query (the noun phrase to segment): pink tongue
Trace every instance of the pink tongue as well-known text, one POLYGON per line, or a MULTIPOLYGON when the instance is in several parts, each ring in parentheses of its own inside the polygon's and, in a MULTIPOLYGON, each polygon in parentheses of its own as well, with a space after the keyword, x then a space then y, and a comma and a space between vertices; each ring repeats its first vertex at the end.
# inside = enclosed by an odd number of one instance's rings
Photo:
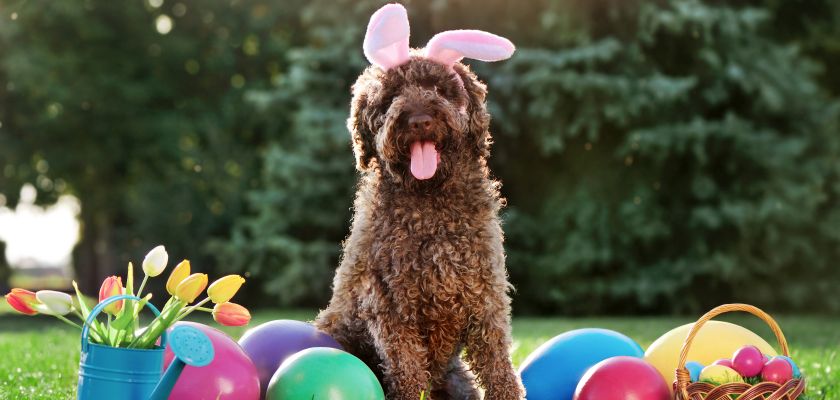
POLYGON ((421 180, 429 179, 435 174, 438 161, 438 154, 435 148, 434 142, 428 141, 417 141, 411 144, 411 161, 410 170, 412 174, 416 179, 421 180))

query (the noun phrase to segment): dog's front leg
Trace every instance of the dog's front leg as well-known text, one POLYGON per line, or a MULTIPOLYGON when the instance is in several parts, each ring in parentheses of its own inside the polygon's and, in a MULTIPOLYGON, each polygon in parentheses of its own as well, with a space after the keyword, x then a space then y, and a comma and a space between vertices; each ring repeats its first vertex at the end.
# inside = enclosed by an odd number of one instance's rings
MULTIPOLYGON (((418 400, 422 390, 428 391, 428 384, 430 379, 427 352, 415 325, 398 323, 398 319, 391 319, 382 317, 369 322, 369 329, 372 335, 377 352, 383 361, 382 366, 383 378, 387 399, 392 400, 418 400)), ((425 397, 429 399, 429 392, 425 397)))
MULTIPOLYGON (((466 341, 467 349, 466 357, 471 369, 476 373, 478 382, 485 390, 485 400, 519 400, 524 398, 525 392, 520 380, 514 370, 509 353, 511 342, 509 311, 506 306, 501 309, 482 313, 468 329, 466 341)), ((507 304, 504 298, 494 304, 507 304)))

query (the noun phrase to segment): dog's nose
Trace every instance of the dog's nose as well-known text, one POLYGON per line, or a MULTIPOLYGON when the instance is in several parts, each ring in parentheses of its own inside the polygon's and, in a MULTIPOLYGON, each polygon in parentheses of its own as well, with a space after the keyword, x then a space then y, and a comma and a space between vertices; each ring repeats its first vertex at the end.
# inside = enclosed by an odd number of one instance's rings
POLYGON ((427 114, 414 114, 409 117, 408 121, 409 129, 416 132, 427 132, 431 130, 433 120, 431 116, 427 114))

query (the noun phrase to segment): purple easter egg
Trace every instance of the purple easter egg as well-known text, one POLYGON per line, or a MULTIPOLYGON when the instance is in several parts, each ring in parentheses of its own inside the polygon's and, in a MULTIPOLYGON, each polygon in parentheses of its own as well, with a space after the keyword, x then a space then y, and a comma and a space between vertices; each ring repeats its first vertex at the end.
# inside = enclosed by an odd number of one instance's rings
POLYGON ((312 325, 304 322, 292 320, 276 320, 261 324, 247 331, 238 342, 253 361, 259 375, 261 386, 262 398, 264 398, 270 381, 278 367, 290 356, 302 350, 314 347, 328 347, 343 350, 339 343, 326 333, 319 330, 312 325))

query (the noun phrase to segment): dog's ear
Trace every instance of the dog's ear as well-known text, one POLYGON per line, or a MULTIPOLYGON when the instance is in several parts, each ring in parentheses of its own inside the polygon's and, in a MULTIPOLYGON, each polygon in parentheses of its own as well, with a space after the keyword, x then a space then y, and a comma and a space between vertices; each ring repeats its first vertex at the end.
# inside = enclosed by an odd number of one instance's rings
POLYGON ((372 15, 368 25, 363 45, 364 55, 374 65, 385 70, 401 65, 409 60, 409 40, 410 28, 406 10, 401 4, 387 4, 379 9, 372 15))
POLYGON ((356 158, 356 166, 358 170, 363 172, 368 171, 371 167, 371 162, 375 155, 374 138, 363 115, 364 111, 368 105, 367 93, 360 93, 355 95, 351 105, 351 111, 350 116, 347 121, 347 127, 351 134, 353 150, 356 158))
POLYGON ((485 101, 487 92, 486 87, 467 66, 460 64, 454 64, 453 67, 455 73, 460 77, 468 96, 468 103, 466 107, 469 118, 468 127, 468 132, 470 148, 474 150, 479 157, 488 157, 490 145, 492 141, 489 130, 490 116, 487 111, 485 101))

